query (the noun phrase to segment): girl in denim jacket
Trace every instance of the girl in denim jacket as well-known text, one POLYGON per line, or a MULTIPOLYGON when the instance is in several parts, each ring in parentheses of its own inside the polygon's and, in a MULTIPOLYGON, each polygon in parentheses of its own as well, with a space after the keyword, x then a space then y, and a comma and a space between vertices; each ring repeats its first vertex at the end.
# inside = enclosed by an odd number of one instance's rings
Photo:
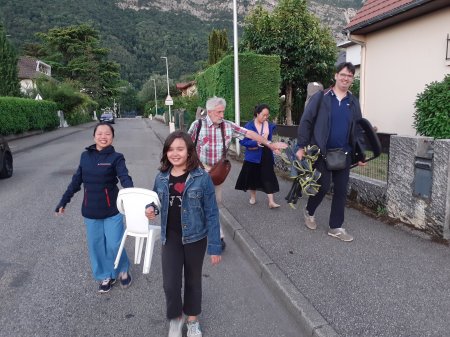
MULTIPOLYGON (((201 311, 202 268, 206 247, 213 266, 221 261, 221 247, 219 225, 219 215, 215 197, 214 186, 209 176, 201 167, 193 142, 188 134, 180 131, 175 131, 168 136, 164 144, 161 162, 160 173, 156 176, 153 190, 158 193, 161 204, 161 229, 163 286, 166 298, 167 312, 167 317, 170 321, 169 337, 181 337, 184 320, 183 314, 187 316, 187 337, 202 336, 201 330, 197 317, 201 311), (181 297, 183 269, 184 267, 184 302, 181 297)), ((151 220, 156 218, 154 205, 148 205, 145 211, 146 216, 151 220)))

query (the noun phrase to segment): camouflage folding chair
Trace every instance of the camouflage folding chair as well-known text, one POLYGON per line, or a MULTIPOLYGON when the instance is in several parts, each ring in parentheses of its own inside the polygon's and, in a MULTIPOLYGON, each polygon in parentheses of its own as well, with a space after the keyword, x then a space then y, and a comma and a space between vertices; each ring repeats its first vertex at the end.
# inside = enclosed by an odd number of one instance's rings
POLYGON ((301 161, 297 160, 295 154, 298 149, 296 142, 291 142, 281 155, 282 160, 288 165, 290 166, 290 176, 293 180, 293 183, 289 192, 285 199, 291 207, 295 209, 295 205, 302 194, 309 196, 313 196, 317 194, 320 187, 318 183, 321 173, 313 168, 314 163, 318 158, 320 154, 320 149, 315 145, 305 147, 305 153, 301 161))

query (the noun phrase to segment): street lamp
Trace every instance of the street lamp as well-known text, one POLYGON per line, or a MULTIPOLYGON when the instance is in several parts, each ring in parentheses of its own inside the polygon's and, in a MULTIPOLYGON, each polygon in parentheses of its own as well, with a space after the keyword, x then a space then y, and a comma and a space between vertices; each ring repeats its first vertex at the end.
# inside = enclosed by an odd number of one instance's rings
POLYGON ((173 101, 170 95, 169 88, 169 84, 168 65, 168 61, 167 57, 160 57, 164 59, 165 59, 166 65, 167 83, 167 96, 165 102, 165 106, 166 104, 169 108, 169 131, 171 132, 175 131, 175 126, 173 122, 172 123, 171 112, 171 105, 173 105, 173 101))
POLYGON ((152 79, 153 83, 154 81, 154 85, 155 101, 155 115, 156 117, 158 107, 157 104, 157 96, 156 87, 156 83, 155 79, 152 79))
MULTIPOLYGON (((238 54, 238 37, 237 14, 237 0, 233 0, 233 38, 234 45, 233 43, 234 53, 234 83, 235 105, 235 123, 240 126, 240 111, 239 88, 239 77, 238 54)), ((240 153, 240 144, 238 143, 238 139, 236 139, 236 151, 238 156, 240 153)))

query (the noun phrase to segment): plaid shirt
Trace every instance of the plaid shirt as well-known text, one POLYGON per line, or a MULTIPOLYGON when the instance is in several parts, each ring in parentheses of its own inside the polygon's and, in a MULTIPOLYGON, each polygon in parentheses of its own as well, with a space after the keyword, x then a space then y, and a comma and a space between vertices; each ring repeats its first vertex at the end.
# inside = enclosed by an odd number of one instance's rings
MULTIPOLYGON (((211 166, 218 162, 222 156, 223 143, 222 141, 221 126, 215 126, 208 115, 206 118, 202 118, 202 123, 197 143, 197 151, 200 161, 205 164, 211 166)), ((244 139, 248 130, 228 120, 224 120, 225 144, 227 150, 233 138, 244 139)), ((188 132, 191 136, 194 143, 196 137, 198 125, 198 120, 193 122, 188 132)))

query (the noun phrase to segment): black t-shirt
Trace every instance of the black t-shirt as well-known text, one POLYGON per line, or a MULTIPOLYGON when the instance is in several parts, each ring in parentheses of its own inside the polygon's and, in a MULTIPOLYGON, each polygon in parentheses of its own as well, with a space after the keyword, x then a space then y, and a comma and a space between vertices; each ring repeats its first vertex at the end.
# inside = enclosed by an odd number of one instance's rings
POLYGON ((168 212, 167 231, 177 232, 180 236, 182 232, 181 225, 181 210, 182 198, 185 187, 185 183, 188 176, 189 172, 187 172, 181 176, 175 177, 170 174, 169 181, 169 205, 168 212))

